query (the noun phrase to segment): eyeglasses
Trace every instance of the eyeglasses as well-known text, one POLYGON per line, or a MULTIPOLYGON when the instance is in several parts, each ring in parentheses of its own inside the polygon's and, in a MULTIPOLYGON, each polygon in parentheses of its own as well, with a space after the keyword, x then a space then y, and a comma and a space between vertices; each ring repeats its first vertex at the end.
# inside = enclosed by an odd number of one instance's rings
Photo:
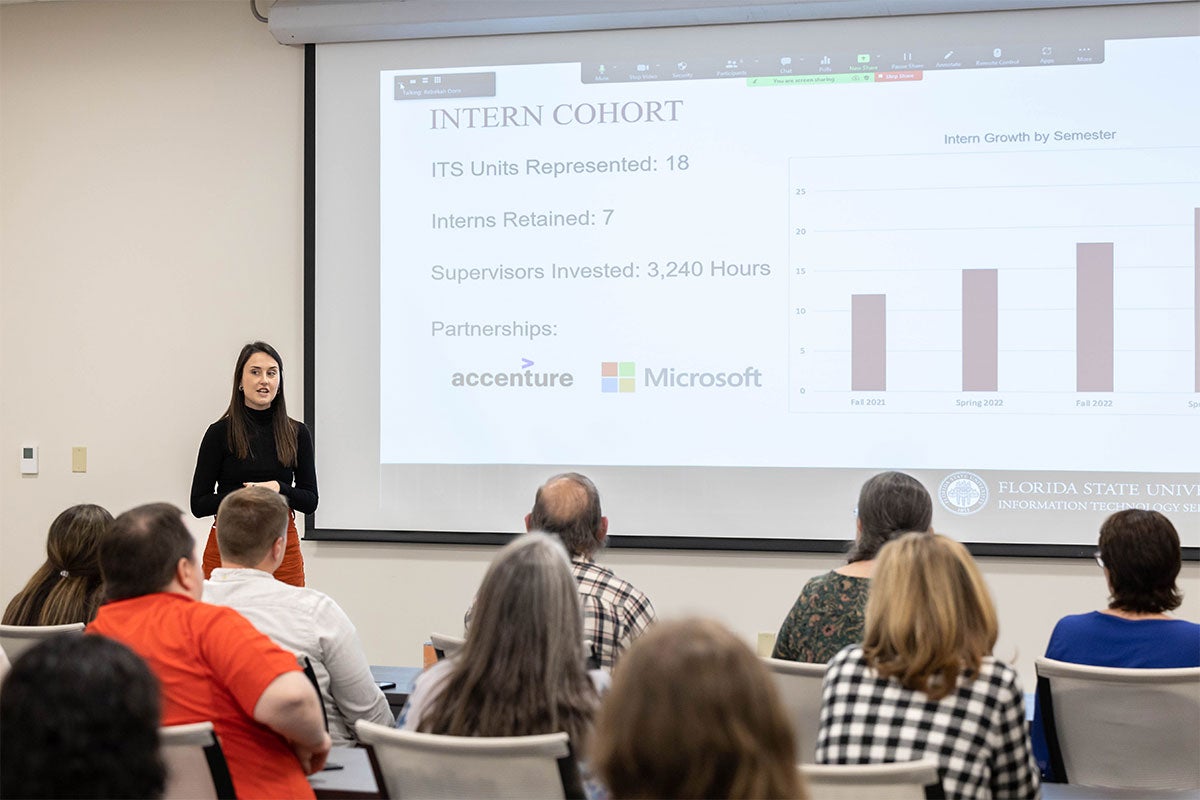
POLYGON ((1107 567, 1104 562, 1100 551, 1096 551, 1093 555, 1094 558, 1099 567, 1103 569, 1107 567))

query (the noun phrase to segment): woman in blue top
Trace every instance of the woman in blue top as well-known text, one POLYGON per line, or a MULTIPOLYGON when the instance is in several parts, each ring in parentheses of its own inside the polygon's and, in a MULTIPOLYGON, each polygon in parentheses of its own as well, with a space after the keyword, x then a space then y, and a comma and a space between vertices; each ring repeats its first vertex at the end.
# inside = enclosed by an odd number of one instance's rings
MULTIPOLYGON (((1181 605, 1182 596, 1175 582, 1181 569, 1181 549, 1179 535, 1170 521, 1158 511, 1130 509, 1112 515, 1101 525, 1097 561, 1104 571, 1111 597, 1107 609, 1062 618, 1054 629, 1045 656, 1050 659, 1093 666, 1125 668, 1179 668, 1200 666, 1200 625, 1175 618, 1167 613, 1181 605)), ((1040 706, 1036 706, 1032 735, 1034 750, 1046 780, 1052 780, 1040 706)))

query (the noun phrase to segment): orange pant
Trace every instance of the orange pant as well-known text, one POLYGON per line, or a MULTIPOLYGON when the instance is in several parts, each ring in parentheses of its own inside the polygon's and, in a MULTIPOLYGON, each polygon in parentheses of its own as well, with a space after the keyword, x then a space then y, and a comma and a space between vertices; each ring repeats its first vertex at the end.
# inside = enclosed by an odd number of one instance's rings
MULTIPOLYGON (((305 580, 303 558, 300 548, 298 533, 295 523, 294 512, 290 512, 286 538, 286 547, 283 562, 273 575, 276 579, 295 586, 305 586, 305 580)), ((221 562, 216 533, 217 529, 215 521, 209 533, 203 555, 203 569, 206 580, 211 576, 212 570, 221 566, 221 562)))

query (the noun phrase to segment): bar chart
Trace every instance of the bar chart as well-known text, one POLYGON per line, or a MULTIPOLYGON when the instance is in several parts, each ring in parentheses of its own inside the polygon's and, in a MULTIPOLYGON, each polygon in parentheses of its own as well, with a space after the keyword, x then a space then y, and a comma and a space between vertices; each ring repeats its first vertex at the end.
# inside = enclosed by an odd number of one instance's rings
POLYGON ((898 154, 792 158, 789 164, 789 407, 796 412, 944 413, 952 409, 993 413, 1086 414, 1098 409, 1121 414, 1196 414, 1200 379, 1200 147, 1163 147, 898 154))

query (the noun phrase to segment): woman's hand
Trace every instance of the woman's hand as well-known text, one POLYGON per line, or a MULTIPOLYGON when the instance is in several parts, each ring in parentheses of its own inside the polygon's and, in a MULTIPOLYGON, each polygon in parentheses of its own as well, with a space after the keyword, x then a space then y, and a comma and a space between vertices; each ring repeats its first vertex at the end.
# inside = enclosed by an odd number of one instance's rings
POLYGON ((273 481, 259 482, 247 482, 242 485, 245 487, 260 487, 265 488, 277 493, 280 491, 280 485, 278 481, 272 480, 273 481))

